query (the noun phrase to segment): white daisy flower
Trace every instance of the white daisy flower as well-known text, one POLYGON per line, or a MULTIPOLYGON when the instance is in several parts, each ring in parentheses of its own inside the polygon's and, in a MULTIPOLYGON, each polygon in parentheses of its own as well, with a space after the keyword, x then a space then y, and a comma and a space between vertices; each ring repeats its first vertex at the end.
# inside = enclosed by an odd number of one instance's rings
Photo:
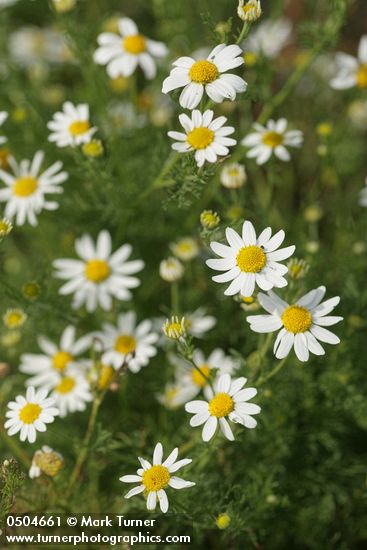
POLYGON ((59 344, 57 345, 44 336, 38 336, 37 342, 43 354, 32 354, 34 353, 23 354, 20 359, 21 363, 19 369, 21 372, 32 376, 26 381, 26 385, 30 385, 50 389, 59 383, 60 375, 67 376, 72 368, 82 369, 83 363, 77 358, 91 346, 92 335, 87 335, 76 340, 76 328, 70 325, 65 328, 62 334, 59 344))
POLYGON ((161 443, 157 443, 154 450, 153 457, 153 464, 142 458, 138 457, 140 463, 142 467, 137 470, 137 475, 124 475, 119 480, 125 483, 137 483, 139 484, 128 492, 125 496, 126 499, 144 492, 147 496, 147 510, 154 510, 158 501, 162 512, 167 513, 169 506, 168 499, 165 490, 168 486, 174 489, 182 489, 192 487, 196 483, 187 481, 173 475, 172 474, 193 461, 190 459, 182 459, 176 462, 178 455, 178 448, 175 448, 163 463, 163 448, 161 443))
POLYGON ((358 54, 357 58, 345 53, 337 53, 336 58, 337 74, 330 82, 331 87, 335 89, 340 90, 356 87, 363 89, 367 89, 367 35, 363 35, 360 40, 358 50, 358 54))
POLYGON ((220 175, 220 181, 223 187, 230 189, 237 189, 241 187, 245 184, 247 180, 247 176, 246 171, 244 166, 236 162, 225 165, 222 169, 220 175))
POLYGON ((52 193, 59 194, 63 192, 63 188, 59 185, 68 179, 68 173, 61 171, 63 164, 59 161, 55 162, 46 170, 39 174, 40 169, 44 158, 44 151, 36 152, 32 161, 27 160, 23 160, 18 164, 13 157, 8 157, 8 162, 13 171, 13 175, 7 171, 0 169, 0 180, 7 186, 0 190, 0 202, 7 202, 4 212, 5 216, 11 220, 15 219, 17 225, 20 226, 28 221, 33 227, 37 225, 37 216, 43 209, 48 210, 56 210, 59 206, 56 201, 50 201, 46 200, 46 194, 52 193))
POLYGON ((291 22, 284 18, 282 18, 275 20, 266 20, 260 23, 251 33, 242 46, 246 52, 248 51, 254 54, 262 55, 267 58, 272 59, 278 56, 281 51, 289 42, 291 36, 292 28, 291 22))
POLYGON ((184 404, 191 400, 204 390, 204 396, 209 397, 208 390, 210 388, 208 380, 213 379, 213 372, 219 376, 226 373, 233 374, 240 366, 240 362, 227 355, 222 349, 216 348, 206 357, 202 350, 196 349, 193 353, 193 362, 197 365, 197 369, 190 363, 179 357, 174 354, 170 355, 170 361, 176 368, 176 384, 179 389, 175 399, 176 403, 184 404))
POLYGON ((185 237, 180 239, 176 242, 170 244, 170 248, 173 254, 178 258, 183 261, 189 261, 193 259, 198 256, 199 252, 199 247, 196 240, 190 237, 185 237))
POLYGON ((173 64, 174 68, 171 71, 169 76, 164 80, 162 88, 163 93, 167 93, 178 88, 183 88, 179 100, 180 104, 183 108, 192 109, 196 108, 202 99, 204 92, 216 103, 220 103, 227 99, 234 101, 237 93, 245 92, 248 84, 239 76, 231 74, 223 74, 230 70, 238 67, 244 64, 243 52, 238 45, 230 45, 220 44, 214 48, 206 59, 201 59, 197 61, 190 57, 180 57, 173 64))
POLYGON ((14 401, 8 403, 8 410, 6 413, 7 420, 4 425, 9 437, 20 432, 20 440, 24 441, 28 440, 30 443, 34 443, 36 439, 36 431, 45 432, 47 429, 46 424, 54 422, 54 417, 59 414, 59 410, 54 406, 55 402, 51 397, 47 398, 47 389, 41 389, 36 391, 34 387, 29 387, 26 392, 26 396, 18 395, 14 401))
POLYGON ((105 351, 102 356, 102 363, 112 365, 115 369, 119 369, 125 362, 130 370, 135 373, 140 371, 141 368, 148 365, 150 358, 156 355, 157 351, 154 345, 158 340, 158 335, 151 331, 153 323, 149 320, 145 320, 136 325, 136 316, 135 312, 131 311, 124 314, 119 315, 116 328, 108 323, 103 324, 103 331, 100 335, 105 351))
POLYGON ((153 79, 156 74, 156 67, 154 58, 163 58, 167 55, 168 50, 162 42, 151 40, 139 33, 137 26, 131 19, 125 17, 118 20, 118 27, 120 35, 109 32, 105 32, 99 35, 97 39, 99 46, 94 54, 94 61, 98 64, 107 65, 107 73, 112 78, 116 78, 120 76, 127 77, 131 76, 139 65, 143 71, 146 79, 153 79))
POLYGON ((90 235, 84 235, 75 241, 75 249, 80 259, 57 259, 52 263, 56 271, 53 276, 69 281, 59 289, 59 293, 63 295, 74 294, 72 306, 75 310, 85 304, 88 312, 95 311, 98 306, 107 311, 112 309, 112 296, 119 300, 129 300, 132 295, 129 289, 135 288, 140 285, 140 280, 132 275, 142 270, 145 263, 141 260, 126 261, 132 251, 131 245, 125 243, 112 254, 112 243, 110 233, 106 230, 102 230, 99 234, 95 245, 90 235))
POLYGON ((89 106, 86 104, 79 104, 75 106, 69 101, 63 103, 63 111, 55 113, 52 120, 46 125, 52 132, 47 139, 51 142, 56 142, 57 147, 63 147, 70 146, 74 147, 89 142, 98 128, 92 127, 89 120, 89 106))
MULTIPOLYGON (((4 111, 0 111, 0 127, 1 127, 3 123, 4 123, 8 116, 8 113, 4 111)), ((0 145, 6 142, 7 140, 8 139, 4 136, 1 136, 0 134, 0 145)))
POLYGON ((192 336, 196 338, 203 338, 206 332, 210 330, 215 326, 217 321, 215 317, 210 315, 206 315, 206 309, 201 307, 192 312, 190 312, 184 315, 186 331, 192 336))
POLYGON ((29 477, 32 479, 39 477, 42 472, 52 477, 55 477, 63 465, 63 456, 48 446, 42 446, 42 448, 34 453, 32 460, 31 466, 29 470, 29 477))
POLYGON ((286 147, 300 147, 303 142, 303 133, 299 130, 291 130, 287 131, 287 121, 284 117, 276 121, 270 119, 265 127, 258 123, 254 123, 253 127, 256 131, 246 136, 241 142, 241 144, 251 149, 245 155, 249 158, 256 158, 257 165, 261 165, 267 162, 273 154, 282 161, 289 161, 291 157, 286 147))
POLYGON ((325 351, 318 341, 333 344, 338 344, 340 339, 324 327, 334 325, 344 318, 328 315, 339 303, 341 297, 335 297, 322 302, 326 289, 323 285, 308 293, 291 305, 279 298, 274 292, 270 291, 267 295, 259 293, 258 298, 259 302, 270 315, 259 315, 246 317, 252 330, 259 333, 273 332, 281 329, 277 336, 274 346, 274 353, 276 358, 281 359, 287 356, 293 347, 299 360, 304 362, 309 359, 309 352, 319 355, 324 355, 325 351))
POLYGON ((359 198, 359 204, 364 207, 367 207, 367 179, 366 177, 365 183, 365 187, 360 191, 359 198))
POLYGON ((207 442, 212 438, 217 428, 219 420, 220 429, 228 440, 233 441, 234 437, 226 417, 233 422, 241 424, 248 428, 255 428, 258 422, 251 416, 260 413, 261 409, 258 405, 247 402, 257 394, 257 390, 253 388, 242 389, 248 380, 243 377, 231 380, 230 374, 222 374, 215 383, 215 392, 208 388, 209 402, 205 401, 197 400, 189 402, 185 405, 185 410, 190 413, 194 414, 190 421, 190 426, 195 427, 204 424, 202 435, 203 441, 207 442))
POLYGON ((177 281, 183 277, 184 271, 184 267, 178 259, 173 257, 168 258, 160 262, 159 271, 161 277, 164 281, 169 282, 173 282, 177 281))
POLYGON ((62 32, 50 27, 37 27, 33 25, 19 27, 9 34, 8 45, 11 57, 19 66, 35 70, 33 68, 52 63, 60 63, 71 62, 74 58, 65 36, 62 32))
POLYGON ((181 153, 195 151, 195 159, 199 168, 207 161, 213 163, 217 161, 218 156, 225 156, 229 154, 228 146, 233 146, 237 144, 236 140, 226 136, 234 133, 235 129, 230 126, 223 126, 227 120, 224 116, 213 119, 214 112, 211 110, 206 110, 203 114, 198 110, 192 110, 191 119, 185 114, 178 115, 180 122, 186 133, 171 131, 167 135, 176 141, 171 148, 181 153))
POLYGON ((59 380, 53 389, 51 395, 55 400, 56 405, 60 412, 60 417, 62 418, 66 417, 68 413, 73 413, 77 411, 85 411, 87 403, 92 401, 93 399, 89 384, 84 375, 83 375, 75 369, 70 371, 66 376, 59 376, 59 380))
POLYGON ((255 289, 255 283, 263 290, 269 290, 274 287, 280 288, 286 286, 287 282, 284 276, 289 269, 280 263, 292 255, 295 249, 294 245, 279 249, 285 237, 285 233, 282 229, 272 236, 272 229, 268 227, 262 231, 258 238, 251 221, 244 221, 242 229, 242 237, 232 228, 226 228, 226 236, 229 246, 216 242, 211 242, 210 247, 221 259, 210 259, 205 262, 212 269, 226 272, 211 278, 216 282, 223 283, 232 282, 223 294, 232 296, 238 293, 245 297, 251 296, 255 289))
POLYGON ((239 0, 239 4, 237 9, 237 13, 240 19, 244 21, 253 22, 257 20, 261 16, 262 12, 260 0, 248 0, 246 3, 245 0, 239 0))

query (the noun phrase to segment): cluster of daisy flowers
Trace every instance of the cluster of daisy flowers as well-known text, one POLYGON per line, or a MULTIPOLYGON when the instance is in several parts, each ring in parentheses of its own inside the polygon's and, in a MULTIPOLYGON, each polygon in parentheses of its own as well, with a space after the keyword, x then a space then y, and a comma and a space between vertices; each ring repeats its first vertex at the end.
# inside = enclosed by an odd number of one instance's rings
MULTIPOLYGON (((138 320, 134 310, 118 314, 116 323, 103 323, 101 330, 76 338, 76 328, 70 325, 65 328, 57 344, 42 335, 37 340, 41 353, 26 353, 21 356, 20 371, 28 376, 26 393, 8 404, 5 427, 11 436, 20 433, 21 441, 35 442, 37 432, 44 432, 57 415, 63 418, 69 414, 85 410, 97 391, 105 390, 114 377, 125 369, 137 374, 158 353, 158 346, 165 346, 156 327, 162 320, 138 320), (97 351, 101 361, 97 366, 87 357, 90 350, 97 351)), ((293 348, 299 361, 308 361, 310 353, 321 356, 326 352, 320 343, 338 344, 339 338, 326 328, 341 321, 342 317, 330 315, 340 300, 339 296, 324 301, 326 289, 321 286, 288 303, 272 290, 286 288, 288 267, 282 263, 294 254, 295 245, 283 246, 286 233, 266 227, 258 235, 251 221, 244 221, 240 234, 229 226, 225 232, 227 244, 212 241, 209 245, 217 257, 206 261, 207 267, 221 273, 213 276, 213 282, 228 284, 223 294, 251 299, 259 288, 256 300, 267 313, 246 317, 252 331, 259 333, 278 332, 274 344, 274 356, 283 360, 293 348)), ((244 65, 244 50, 237 44, 218 44, 205 58, 182 56, 174 61, 170 73, 163 81, 162 92, 166 94, 179 90, 179 106, 189 112, 178 115, 183 131, 169 131, 168 136, 173 139, 172 149, 178 153, 193 153, 198 168, 227 156, 238 141, 232 137, 236 128, 227 125, 227 117, 215 115, 210 106, 233 100, 247 89, 247 81, 233 72, 244 65)), ((218 347, 207 354, 195 347, 190 359, 171 353, 170 360, 175 369, 175 379, 157 399, 171 409, 182 406, 191 415, 190 427, 202 426, 202 441, 209 442, 219 429, 227 440, 234 441, 233 423, 253 430, 257 425, 256 417, 261 411, 260 405, 250 402, 257 394, 257 388, 246 387, 247 379, 237 375, 241 364, 218 347)), ((132 245, 125 243, 114 249, 110 233, 103 228, 94 240, 91 235, 83 234, 75 240, 75 258, 58 258, 53 261, 54 277, 63 281, 59 291, 61 296, 72 296, 72 309, 85 308, 88 314, 100 309, 111 312, 114 302, 132 299, 132 290, 141 285, 137 275, 145 265, 141 259, 131 259, 132 245)), ((17 161, 9 157, 10 171, 0 169, 0 179, 5 186, 0 192, 0 201, 6 203, 5 216, 20 226, 27 222, 34 226, 41 211, 58 209, 58 203, 45 195, 63 193, 62 185, 69 177, 58 160, 42 172, 44 153, 38 150, 32 160, 17 161)), ((109 78, 129 77, 139 66, 148 80, 155 78, 161 62, 169 54, 166 46, 143 35, 131 19, 125 17, 118 20, 118 33, 104 32, 98 36, 94 62, 105 65, 109 78)), ((124 475, 119 479, 125 483, 137 483, 124 497, 145 493, 148 510, 154 510, 158 502, 163 514, 168 510, 167 488, 182 489, 196 485, 172 474, 191 463, 191 459, 178 459, 178 448, 174 449, 164 461, 162 443, 156 443, 152 462, 139 457, 140 467, 135 475, 124 475)), ((253 124, 253 130, 239 142, 247 149, 246 157, 256 159, 258 166, 268 162, 273 156, 282 161, 290 161, 289 148, 300 148, 303 142, 303 133, 296 129, 289 129, 287 119, 282 118, 253 124)), ((47 125, 50 132, 48 140, 59 148, 83 146, 90 143, 98 129, 92 124, 88 105, 66 102, 47 125)), ((200 309, 179 318, 173 318, 164 325, 165 335, 178 342, 184 341, 187 336, 200 338, 215 325, 216 319, 200 309)), ((189 237, 170 244, 172 256, 160 263, 160 275, 166 282, 175 283, 183 276, 185 263, 200 255, 197 242, 189 237)), ((330 85, 339 89, 355 86, 366 88, 366 37, 362 38, 357 59, 340 54, 340 72, 330 85)), ((264 26, 254 33, 251 48, 259 55, 273 57, 289 40, 290 31, 286 21, 280 21, 274 29, 264 26), (271 32, 281 31, 281 44, 271 40, 271 32)), ((30 472, 30 477, 38 477, 41 472, 56 472, 62 463, 63 457, 45 445, 35 453, 30 472)), ((224 187, 236 189, 246 182, 246 170, 240 163, 224 165, 220 180, 224 187)), ((240 0, 237 14, 245 21, 255 21, 261 14, 260 1, 252 0, 246 3, 240 0)), ((207 210, 206 217, 212 224, 217 223, 214 213, 207 210)), ((0 126, 6 121, 7 113, 0 112, 0 126)), ((7 139, 0 135, 0 144, 7 139)))

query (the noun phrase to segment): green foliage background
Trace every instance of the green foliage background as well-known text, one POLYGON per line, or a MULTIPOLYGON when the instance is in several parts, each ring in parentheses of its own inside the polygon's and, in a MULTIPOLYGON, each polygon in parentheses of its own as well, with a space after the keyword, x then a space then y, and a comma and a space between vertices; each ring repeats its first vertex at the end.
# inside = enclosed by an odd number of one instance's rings
MULTIPOLYGON (((260 389, 256 402, 263 406, 257 430, 237 430, 234 444, 217 435, 209 445, 200 440, 200 429, 190 429, 188 416, 183 410, 167 411, 155 399, 174 372, 162 350, 140 374, 124 376, 118 392, 109 392, 102 406, 90 451, 77 488, 67 504, 63 498, 88 420, 88 413, 71 415, 53 424, 33 445, 21 444, 26 458, 44 443, 63 453, 66 467, 54 482, 25 480, 17 494, 13 510, 39 512, 67 508, 72 511, 127 512, 144 510, 144 499, 122 500, 125 489, 117 478, 136 470, 137 456, 149 457, 157 440, 168 450, 179 445, 194 460, 183 476, 196 482, 194 489, 170 493, 170 511, 192 513, 196 548, 335 549, 363 549, 367 543, 366 505, 367 389, 365 355, 367 293, 366 288, 366 213, 357 203, 366 174, 366 130, 352 126, 347 107, 356 99, 367 99, 366 91, 336 92, 329 87, 327 78, 311 65, 302 75, 296 60, 302 51, 315 56, 339 49, 355 53, 360 36, 367 31, 365 2, 314 0, 264 2, 264 18, 286 15, 293 20, 295 41, 279 59, 243 69, 249 92, 239 95, 234 105, 217 106, 216 113, 225 112, 239 142, 265 107, 276 117, 284 116, 305 133, 305 143, 288 164, 272 162, 261 168, 245 158, 245 150, 238 146, 232 156, 247 166, 248 183, 235 194, 219 187, 220 166, 205 168, 199 175, 194 162, 184 156, 160 182, 161 188, 152 187, 171 151, 167 130, 178 128, 179 105, 171 102, 172 114, 164 126, 153 125, 151 115, 160 99, 161 82, 168 72, 168 61, 223 40, 235 41, 241 28, 236 1, 223 0, 81 1, 71 13, 57 16, 44 1, 22 2, 0 13, 1 63, 7 66, 6 75, 0 78, 0 107, 11 114, 6 126, 7 145, 17 159, 31 158, 37 149, 45 150, 48 164, 60 158, 69 174, 58 212, 41 212, 38 228, 18 227, 0 244, 0 305, 2 314, 9 307, 23 307, 28 317, 17 346, 0 348, 1 360, 10 365, 10 373, 0 379, 0 419, 4 416, 7 402, 23 391, 25 378, 17 370, 20 354, 37 351, 36 336, 41 333, 57 340, 67 322, 77 325, 80 335, 95 329, 130 306, 137 310, 139 319, 172 314, 168 284, 159 278, 159 262, 169 254, 169 243, 187 234, 201 239, 201 252, 180 284, 181 313, 203 306, 219 320, 215 329, 208 334, 202 346, 207 352, 218 346, 243 358, 241 373, 254 382, 260 371, 269 372, 277 363, 270 350, 264 359, 256 355, 264 340, 249 330, 243 310, 232 300, 223 296, 223 287, 212 282, 204 261, 209 255, 208 242, 222 238, 225 226, 239 227, 243 219, 251 219, 258 231, 268 225, 286 230, 287 242, 297 244, 296 255, 311 263, 306 279, 293 283, 281 296, 294 296, 325 283, 328 297, 341 295, 338 311, 346 319, 336 330, 343 342, 303 365, 291 354, 284 369, 260 389), (59 282, 52 277, 52 260, 74 256, 73 240, 85 231, 95 236, 102 227, 110 231, 116 248, 125 241, 133 244, 135 257, 147 263, 131 304, 115 302, 112 313, 72 311, 69 300, 58 296, 59 282), (112 91, 103 67, 93 64, 92 57, 104 21, 116 14, 132 17, 146 36, 164 41, 170 48, 169 60, 161 65, 156 79, 149 84, 139 72, 122 95, 112 91), (65 33, 79 63, 48 67, 44 73, 19 69, 9 57, 8 36, 14 29, 28 24, 54 26, 65 33), (66 97, 74 103, 87 102, 106 151, 102 159, 88 160, 79 150, 59 149, 47 142, 47 123, 66 97), (142 94, 149 99, 144 127, 117 129, 109 117, 108 104, 122 100, 131 102, 137 114, 142 114, 142 94), (223 222, 213 235, 202 235, 198 217, 205 207, 218 211, 223 222), (35 280, 41 285, 38 300, 29 303, 21 292, 23 284, 35 280), (305 208, 316 203, 324 212, 320 222, 310 223, 304 217, 305 208), (316 125, 326 120, 334 125, 331 136, 323 140, 316 134, 316 125), (232 517, 229 528, 218 531, 214 519, 225 511, 232 517), (47 100, 47 90, 57 85, 64 96, 54 105, 47 100), (240 220, 234 221, 227 214, 232 206, 241 206, 240 220), (218 22, 228 22, 228 36, 218 34, 218 22), (317 240, 319 251, 310 255, 307 244, 317 240), (286 96, 278 106, 276 92, 286 89, 286 96), (326 144, 326 155, 317 154, 319 144, 326 144), (24 119, 18 121, 19 108, 25 111, 24 119), (295 72, 299 81, 288 84, 295 72)), ((0 459, 14 455, 10 441, 2 434, 0 459)))

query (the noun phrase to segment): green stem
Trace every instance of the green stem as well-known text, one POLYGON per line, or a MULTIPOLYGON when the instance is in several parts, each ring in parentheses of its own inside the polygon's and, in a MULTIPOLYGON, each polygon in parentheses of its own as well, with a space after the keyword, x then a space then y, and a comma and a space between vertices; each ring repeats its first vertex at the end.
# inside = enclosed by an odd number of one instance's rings
POLYGON ((236 43, 237 45, 241 43, 242 41, 247 35, 250 29, 251 26, 246 20, 243 25, 242 29, 236 41, 236 43))
POLYGON ((259 386, 263 384, 268 381, 280 371, 284 366, 286 362, 287 358, 287 356, 286 356, 279 362, 275 368, 266 375, 260 378, 256 385, 259 386))
POLYGON ((104 393, 96 396, 93 402, 92 408, 87 428, 77 460, 73 471, 71 476, 67 492, 67 497, 69 497, 72 493, 74 486, 78 479, 83 465, 87 457, 91 438, 95 425, 99 409, 104 397, 104 393))

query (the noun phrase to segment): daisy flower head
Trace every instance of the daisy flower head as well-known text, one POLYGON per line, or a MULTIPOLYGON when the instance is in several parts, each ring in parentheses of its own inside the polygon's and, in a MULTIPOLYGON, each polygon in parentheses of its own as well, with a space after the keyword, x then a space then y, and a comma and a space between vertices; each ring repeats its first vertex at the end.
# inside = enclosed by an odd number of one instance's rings
POLYGON ((345 53, 337 53, 336 58, 337 74, 330 82, 331 87, 337 90, 341 90, 356 87, 362 89, 367 89, 367 35, 363 35, 360 39, 357 58, 345 53))
POLYGON ((295 249, 294 245, 279 249, 285 237, 284 231, 280 230, 272 236, 272 229, 268 227, 257 237, 253 224, 249 221, 244 221, 242 228, 242 237, 232 228, 226 228, 226 236, 229 246, 214 241, 210 243, 210 247, 221 259, 207 259, 206 264, 212 269, 225 272, 211 278, 216 282, 223 283, 232 282, 223 294, 230 296, 240 293, 245 297, 252 296, 256 284, 263 290, 269 290, 274 287, 280 288, 286 286, 287 282, 284 276, 289 269, 280 262, 293 255, 295 249))
POLYGON ((4 218, 0 218, 0 240, 7 236, 11 232, 13 228, 13 224, 7 218, 3 217, 4 218))
POLYGON ((202 391, 204 391, 204 395, 208 397, 209 381, 225 373, 232 374, 239 368, 240 363, 231 357, 226 355, 222 349, 216 347, 207 357, 201 349, 196 349, 193 353, 193 361, 197 368, 180 357, 173 355, 170 356, 171 363, 176 366, 176 380, 179 391, 175 401, 179 398, 182 404, 186 403, 194 398, 202 391))
POLYGON ((184 273, 184 267, 178 259, 173 257, 168 258, 160 262, 159 271, 161 277, 164 281, 169 282, 173 282, 177 281, 181 279, 184 273))
POLYGON ((260 23, 244 42, 243 47, 245 51, 257 55, 261 55, 268 59, 272 59, 276 58, 287 44, 289 43, 292 31, 292 23, 287 19, 282 18, 274 20, 266 20, 260 23))
POLYGON ((193 259, 198 256, 199 252, 199 247, 196 240, 190 237, 184 237, 175 242, 170 244, 170 248, 173 254, 178 258, 183 261, 189 261, 193 259))
POLYGON ((360 191, 359 198, 359 202, 360 206, 367 207, 367 179, 366 177, 365 183, 365 187, 360 191))
POLYGON ((152 332, 152 322, 149 320, 145 320, 136 325, 136 312, 130 311, 126 313, 119 315, 116 327, 108 323, 103 324, 103 331, 100 335, 105 351, 102 356, 102 362, 112 366, 117 369, 126 364, 130 371, 135 373, 140 371, 141 368, 147 366, 150 359, 157 354, 157 350, 155 346, 158 340, 158 334, 152 332))
POLYGON ((215 383, 214 392, 208 387, 208 397, 209 401, 196 400, 188 402, 185 406, 185 411, 194 415, 190 421, 190 426, 195 427, 204 424, 202 432, 202 439, 206 442, 212 438, 216 431, 219 423, 221 431, 228 440, 233 441, 234 437, 230 426, 226 418, 235 423, 239 423, 248 428, 256 428, 257 422, 252 416, 260 413, 261 409, 258 405, 247 402, 257 394, 256 388, 243 388, 247 381, 247 378, 242 377, 232 380, 230 374, 222 374, 215 383))
POLYGON ((133 275, 142 270, 145 263, 141 260, 126 261, 132 251, 131 244, 124 244, 112 253, 112 242, 110 234, 106 229, 99 232, 95 245, 90 235, 84 235, 75 241, 75 250, 80 259, 58 259, 53 262, 55 270, 54 276, 68 281, 59 289, 59 294, 63 295, 74 294, 72 306, 75 309, 85 305, 88 312, 94 312, 99 305, 103 310, 108 311, 112 309, 112 298, 125 301, 130 299, 132 295, 130 289, 140 286, 140 280, 133 275))
MULTIPOLYGON (((0 127, 1 127, 3 123, 4 123, 8 116, 8 113, 3 111, 0 111, 0 127)), ((6 142, 7 140, 8 139, 4 136, 1 136, 0 134, 0 145, 6 142)))
POLYGON ((244 166, 236 162, 227 164, 222 168, 220 176, 220 180, 223 187, 230 189, 237 189, 241 187, 245 184, 247 180, 247 176, 246 171, 244 166))
POLYGON ((60 412, 60 417, 62 418, 66 417, 68 413, 73 413, 77 411, 84 411, 88 402, 92 401, 93 397, 90 388, 89 384, 84 375, 79 370, 75 370, 70 369, 70 372, 64 376, 60 375, 57 383, 54 387, 51 395, 54 399, 57 406, 60 412))
POLYGON ((255 131, 246 136, 240 143, 249 149, 246 156, 249 158, 256 158, 257 165, 261 165, 267 162, 273 154, 282 161, 289 161, 291 157, 286 147, 301 147, 303 140, 303 133, 299 130, 287 130, 287 121, 284 117, 277 121, 269 120, 265 126, 258 123, 254 123, 253 127, 255 131))
POLYGON ((234 101, 237 93, 245 92, 248 84, 239 76, 232 74, 224 74, 229 70, 234 69, 244 64, 243 53, 241 49, 238 45, 230 45, 220 44, 214 48, 206 59, 196 60, 190 57, 180 57, 173 64, 174 68, 171 71, 169 76, 163 81, 162 92, 166 94, 171 91, 179 88, 183 88, 179 100, 180 105, 184 108, 190 109, 195 109, 200 102, 205 92, 210 99, 216 103, 220 103, 227 99, 234 101))
POLYGON ((168 132, 168 136, 177 141, 172 145, 172 149, 181 153, 195 151, 195 159, 198 167, 202 167, 205 161, 212 163, 216 162, 219 156, 225 156, 229 154, 228 146, 233 146, 237 143, 235 139, 227 137, 236 130, 230 126, 223 126, 227 120, 224 116, 213 119, 214 112, 211 110, 206 110, 203 114, 198 110, 193 110, 190 118, 185 114, 178 115, 180 122, 186 133, 172 131, 168 132))
POLYGON ((49 142, 55 142, 58 147, 65 147, 69 146, 74 147, 91 141, 93 134, 97 131, 96 127, 91 126, 89 118, 89 106, 86 104, 73 105, 70 101, 66 101, 63 105, 63 111, 55 113, 52 120, 48 122, 47 126, 51 132, 48 138, 49 142))
POLYGON ((107 66, 107 74, 114 79, 120 76, 125 77, 130 77, 139 65, 143 71, 146 79, 153 79, 156 75, 156 66, 154 58, 164 58, 168 52, 167 47, 161 42, 152 40, 139 33, 137 26, 130 18, 123 17, 117 21, 119 35, 112 32, 104 32, 98 36, 97 41, 99 45, 94 54, 94 61, 98 64, 107 66))
POLYGON ((76 328, 70 325, 65 328, 57 345, 44 336, 38 336, 37 341, 38 345, 43 353, 39 354, 28 353, 21 356, 21 363, 19 369, 21 372, 32 376, 27 380, 26 385, 31 385, 37 387, 41 386, 50 389, 59 383, 60 375, 67 376, 72 368, 82 369, 82 363, 79 356, 91 347, 91 335, 86 335, 76 340, 76 328))
POLYGON ((14 401, 9 402, 6 414, 7 419, 4 426, 9 436, 15 435, 20 431, 20 440, 23 441, 29 440, 29 443, 35 443, 37 431, 44 432, 47 430, 46 424, 53 422, 55 417, 59 414, 59 410, 54 406, 55 402, 53 398, 47 396, 47 389, 36 390, 32 386, 27 389, 26 396, 18 395, 14 401))
POLYGON ((238 6, 237 13, 240 19, 244 21, 253 22, 260 18, 262 13, 261 5, 259 0, 248 0, 246 3, 245 0, 239 0, 239 4, 238 6))
POLYGON ((147 495, 147 510, 154 510, 158 501, 162 512, 166 513, 169 507, 169 503, 165 489, 168 487, 175 489, 182 489, 192 487, 196 484, 183 479, 171 474, 173 474, 183 467, 191 463, 192 459, 182 459, 177 462, 178 452, 178 448, 175 448, 169 455, 165 461, 163 461, 163 448, 161 443, 157 443, 154 450, 152 464, 148 461, 139 457, 139 461, 142 467, 137 470, 137 475, 124 475, 119 480, 125 483, 137 483, 139 484, 128 492, 124 497, 127 499, 138 494, 143 493, 147 495))
POLYGON ((169 338, 175 340, 179 340, 185 337, 187 333, 185 318, 184 317, 172 316, 171 318, 166 320, 162 327, 164 334, 169 338))
POLYGON ((43 473, 51 477, 55 477, 63 465, 64 460, 62 455, 51 448, 47 446, 42 446, 41 450, 37 450, 34 454, 29 472, 29 477, 32 479, 39 477, 43 473))
POLYGON ((334 297, 322 302, 326 291, 323 285, 309 292, 293 304, 289 304, 281 299, 278 295, 270 290, 267 295, 259 292, 258 299, 261 305, 268 313, 267 315, 258 315, 246 317, 253 332, 264 333, 279 331, 274 344, 274 353, 276 358, 281 359, 287 356, 293 347, 298 359, 303 362, 308 361, 310 352, 316 355, 325 355, 325 350, 318 341, 336 345, 341 340, 325 327, 333 325, 341 321, 343 317, 329 315, 339 303, 341 297, 334 297))
POLYGON ((63 192, 63 188, 59 185, 68 179, 68 174, 62 170, 62 163, 58 161, 54 163, 41 174, 40 171, 44 158, 44 151, 39 151, 35 153, 32 161, 28 160, 23 160, 18 164, 13 157, 9 157, 8 161, 13 173, 0 169, 0 180, 5 184, 5 188, 0 189, 0 202, 6 202, 4 215, 11 220, 15 220, 16 225, 21 226, 28 222, 33 226, 38 225, 37 216, 43 209, 48 210, 56 210, 59 206, 56 201, 50 201, 45 198, 48 193, 59 194, 63 192))

